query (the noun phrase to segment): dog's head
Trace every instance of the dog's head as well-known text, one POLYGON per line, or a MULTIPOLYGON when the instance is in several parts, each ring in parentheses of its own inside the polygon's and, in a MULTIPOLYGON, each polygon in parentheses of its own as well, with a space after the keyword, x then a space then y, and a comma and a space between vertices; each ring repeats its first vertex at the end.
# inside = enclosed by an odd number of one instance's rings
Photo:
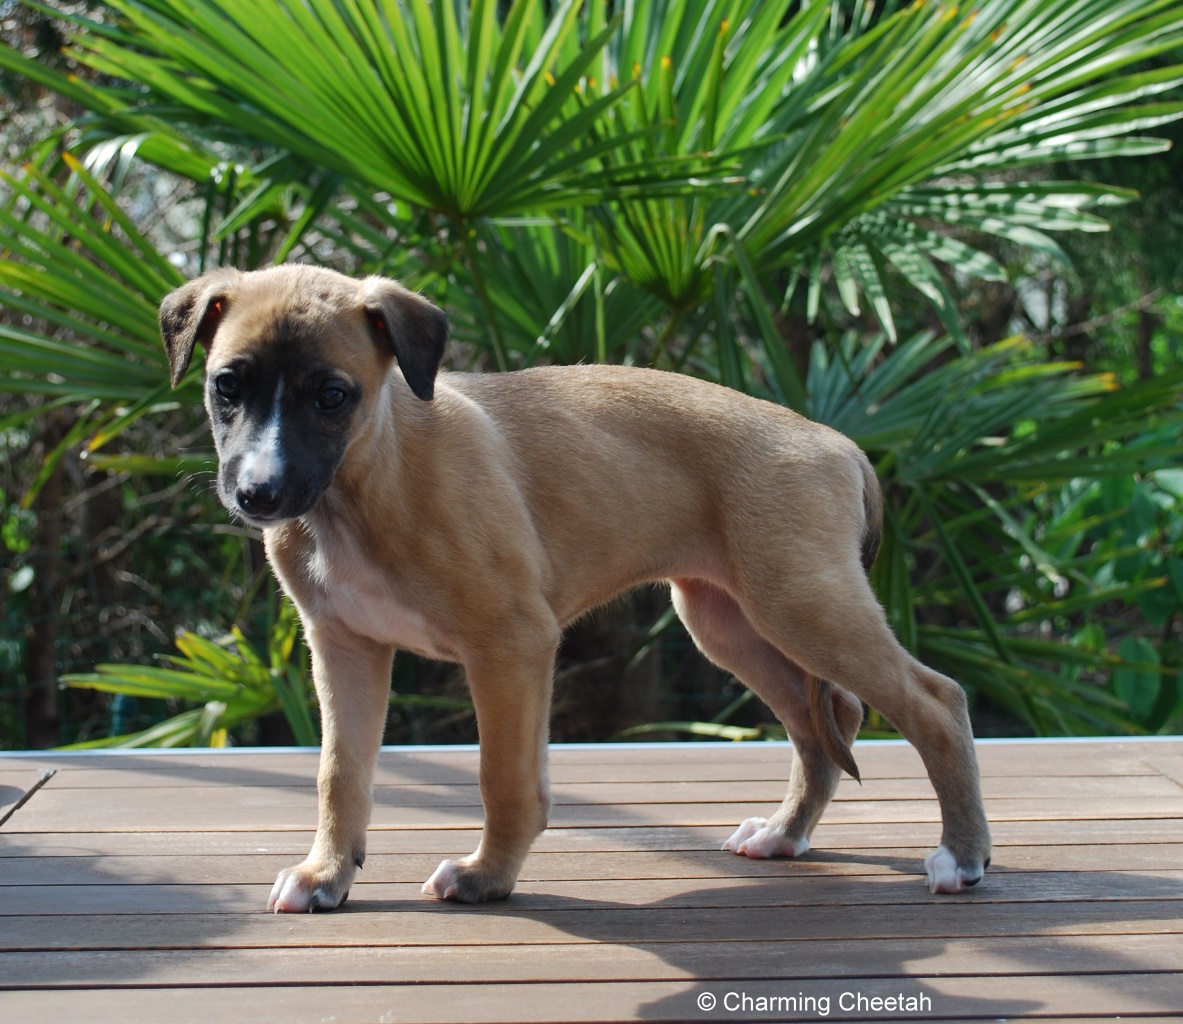
POLYGON ((218 495, 227 508, 255 525, 269 526, 310 512, 332 482, 353 436, 376 414, 383 387, 397 365, 409 389, 421 400, 431 401, 447 335, 447 316, 427 300, 388 279, 373 277, 358 281, 321 268, 292 265, 248 273, 216 270, 179 288, 163 299, 159 322, 174 388, 182 381, 197 342, 207 349, 205 397, 219 459, 218 495))

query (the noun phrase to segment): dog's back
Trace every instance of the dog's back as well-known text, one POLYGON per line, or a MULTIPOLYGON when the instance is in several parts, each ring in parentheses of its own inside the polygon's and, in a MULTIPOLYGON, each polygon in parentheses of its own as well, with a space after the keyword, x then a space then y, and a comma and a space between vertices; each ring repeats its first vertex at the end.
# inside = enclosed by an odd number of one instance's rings
POLYGON ((880 499, 877 481, 863 453, 847 437, 784 408, 685 375, 621 366, 544 367, 502 375, 440 374, 436 402, 473 402, 516 459, 518 479, 548 548, 556 551, 556 562, 594 575, 605 574, 604 589, 698 572, 716 578, 729 572, 813 572, 813 565, 794 568, 782 560, 800 555, 868 559, 878 544, 880 499), (616 564, 622 555, 631 564, 624 581, 616 564), (641 543, 619 544, 622 527, 641 543))

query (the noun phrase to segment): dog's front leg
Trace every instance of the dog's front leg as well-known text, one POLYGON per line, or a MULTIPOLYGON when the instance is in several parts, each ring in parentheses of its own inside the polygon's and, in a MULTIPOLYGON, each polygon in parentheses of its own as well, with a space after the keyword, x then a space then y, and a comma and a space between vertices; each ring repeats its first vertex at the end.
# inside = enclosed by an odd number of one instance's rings
POLYGON ((365 860, 366 831, 371 813, 373 776, 387 716, 393 649, 361 638, 333 636, 310 626, 306 629, 313 657, 313 674, 321 710, 322 747, 318 777, 319 815, 317 833, 309 856, 300 864, 280 872, 267 904, 269 911, 299 912, 335 908, 344 902, 357 871, 365 860))
POLYGON ((505 898, 510 894, 534 838, 545 829, 551 801, 546 766, 550 701, 556 641, 530 653, 485 655, 466 661, 466 671, 477 714, 480 743, 480 789, 486 817, 479 846, 473 854, 456 862, 444 860, 422 888, 426 896, 469 903, 505 898))

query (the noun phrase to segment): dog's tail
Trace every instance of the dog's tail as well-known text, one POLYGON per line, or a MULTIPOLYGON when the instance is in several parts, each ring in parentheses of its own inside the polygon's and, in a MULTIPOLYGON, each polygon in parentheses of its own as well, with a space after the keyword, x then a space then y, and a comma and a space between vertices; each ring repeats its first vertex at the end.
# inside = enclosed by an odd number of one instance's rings
MULTIPOLYGON (((829 757, 841 768, 854 778, 861 781, 859 771, 849 746, 845 740, 835 712, 836 701, 842 700, 832 683, 806 674, 806 680, 811 722, 829 757)), ((860 551, 864 571, 869 573, 879 551, 882 535, 882 492, 874 470, 866 456, 860 453, 859 463, 863 478, 864 523, 860 551)))
POLYGON ((882 538, 883 501, 881 488, 873 467, 866 455, 860 452, 859 464, 863 477, 864 528, 861 543, 861 560, 865 572, 869 574, 878 554, 882 538))
MULTIPOLYGON (((835 699, 842 700, 835 692, 835 687, 828 681, 806 674, 805 679, 808 696, 811 724, 831 760, 855 779, 861 782, 859 770, 837 720, 835 712, 835 699)), ((859 711, 861 717, 861 704, 859 711)))

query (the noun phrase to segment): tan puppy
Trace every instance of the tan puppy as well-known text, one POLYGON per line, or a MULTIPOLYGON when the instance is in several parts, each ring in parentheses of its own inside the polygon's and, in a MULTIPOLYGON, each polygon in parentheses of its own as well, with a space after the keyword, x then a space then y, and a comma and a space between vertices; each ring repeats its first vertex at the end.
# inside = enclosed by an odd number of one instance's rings
POLYGON ((441 865, 423 887, 428 896, 472 902, 506 897, 548 813, 547 750, 549 702, 555 654, 563 628, 587 610, 638 584, 669 580, 675 608, 704 654, 753 688, 785 724, 795 750, 788 794, 773 818, 746 820, 723 847, 750 857, 798 856, 835 789, 862 717, 860 698, 883 712, 920 751, 939 798, 944 823, 941 847, 925 861, 932 891, 956 892, 979 881, 991 851, 965 699, 958 685, 914 660, 895 639, 864 575, 880 539, 880 493, 869 461, 847 438, 775 405, 678 374, 610 366, 543 368, 498 375, 437 374, 448 330, 443 312, 388 279, 353 280, 324 269, 288 266, 257 272, 216 271, 167 296, 159 317, 175 386, 199 341, 208 349, 206 400, 219 456, 218 493, 231 512, 263 529, 268 558, 300 613, 311 652, 323 723, 318 830, 308 859, 280 874, 267 905, 279 912, 335 907, 344 900, 364 855, 375 765, 387 711, 392 659, 397 648, 464 664, 476 709, 481 742, 480 785, 487 821, 476 853, 441 865))

